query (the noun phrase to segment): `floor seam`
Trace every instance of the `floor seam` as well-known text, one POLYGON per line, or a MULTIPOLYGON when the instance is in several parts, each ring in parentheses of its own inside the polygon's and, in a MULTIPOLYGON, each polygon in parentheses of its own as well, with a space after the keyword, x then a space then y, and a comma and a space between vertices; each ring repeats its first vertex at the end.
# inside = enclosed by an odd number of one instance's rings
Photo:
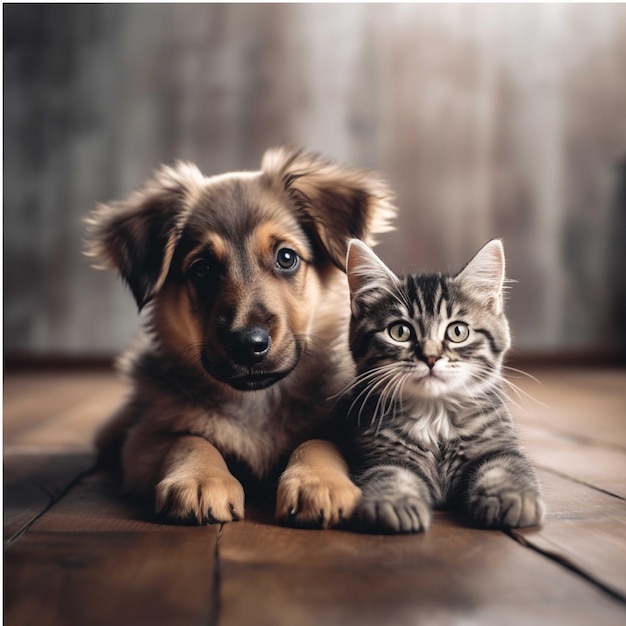
POLYGON ((542 470, 578 484, 588 487, 604 494, 624 501, 626 498, 610 491, 576 478, 544 465, 535 461, 534 466, 542 470))
POLYGON ((591 584, 606 595, 623 605, 626 605, 626 596, 585 571, 564 556, 555 552, 540 548, 530 542, 522 536, 517 534, 512 530, 504 531, 504 533, 520 545, 533 551, 541 555, 591 584))
POLYGON ((98 469, 98 463, 96 462, 89 467, 81 472, 70 481, 57 495, 52 497, 46 506, 21 528, 4 541, 4 551, 5 553, 23 537, 37 521, 38 521, 77 486, 78 486, 83 479, 95 473, 98 469))
POLYGON ((209 612, 207 622, 207 626, 217 626, 219 622, 221 606, 221 572, 220 549, 221 538, 224 528, 224 524, 220 524, 215 541, 214 560, 209 612))

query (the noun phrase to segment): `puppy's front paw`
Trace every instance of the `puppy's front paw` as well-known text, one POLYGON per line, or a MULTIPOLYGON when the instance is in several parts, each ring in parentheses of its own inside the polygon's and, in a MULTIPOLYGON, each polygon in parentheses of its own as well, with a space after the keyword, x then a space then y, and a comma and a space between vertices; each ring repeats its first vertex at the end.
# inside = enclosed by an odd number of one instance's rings
POLYGON ((194 521, 199 524, 210 523, 222 523, 241 520, 244 515, 244 493, 242 485, 228 472, 198 476, 175 473, 165 477, 156 487, 155 500, 155 507, 156 513, 161 514, 173 521, 185 522, 194 521))
POLYGON ((354 521, 358 529, 368 532, 401 534, 406 533, 414 533, 426 531, 430 524, 432 515, 430 507, 426 502, 417 496, 404 494, 388 495, 382 497, 364 497, 355 511, 354 521))
POLYGON ((475 524, 487 528, 519 528, 537 525, 542 521, 545 508, 542 500, 535 491, 520 492, 512 490, 503 490, 497 493, 481 492, 472 494, 468 504, 469 514, 475 524))
POLYGON ((287 470, 280 479, 277 494, 276 518, 299 526, 328 528, 337 525, 351 516, 361 497, 361 492, 348 477, 341 474, 327 474, 323 476, 317 476, 304 472, 287 470))

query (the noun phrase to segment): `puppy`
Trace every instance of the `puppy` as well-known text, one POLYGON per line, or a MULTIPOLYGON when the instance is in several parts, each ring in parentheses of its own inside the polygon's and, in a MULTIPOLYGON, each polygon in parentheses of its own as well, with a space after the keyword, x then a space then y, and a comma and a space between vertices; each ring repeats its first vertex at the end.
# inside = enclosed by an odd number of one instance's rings
POLYGON ((98 435, 96 444, 103 458, 120 455, 125 491, 152 501, 155 511, 173 522, 221 523, 243 518, 245 490, 229 468, 242 467, 256 479, 265 479, 289 460, 278 486, 276 514, 297 524, 329 526, 350 515, 361 494, 348 478, 347 468, 332 440, 332 399, 349 381, 354 372, 347 345, 349 298, 344 268, 348 238, 357 237, 373 243, 372 234, 388 231, 395 212, 387 186, 375 176, 332 163, 314 154, 280 148, 265 152, 260 170, 205 177, 194 165, 183 163, 161 168, 143 188, 122 201, 99 206, 90 216, 88 253, 119 273, 130 288, 140 310, 145 309, 145 326, 140 345, 126 356, 125 369, 132 382, 132 396, 98 435))

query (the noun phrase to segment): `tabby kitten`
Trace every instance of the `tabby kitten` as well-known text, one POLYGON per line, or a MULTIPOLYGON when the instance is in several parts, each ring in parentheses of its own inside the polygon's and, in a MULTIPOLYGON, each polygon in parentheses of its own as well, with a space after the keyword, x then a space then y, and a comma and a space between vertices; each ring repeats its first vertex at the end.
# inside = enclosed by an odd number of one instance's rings
POLYGON ((362 529, 379 532, 405 533, 427 530, 433 508, 454 508, 465 512, 474 524, 488 528, 513 528, 540 524, 544 509, 535 472, 519 446, 514 426, 506 404, 502 365, 503 357, 510 344, 509 326, 503 311, 504 255, 501 241, 494 240, 485 245, 458 275, 422 274, 397 277, 363 242, 352 239, 348 250, 347 267, 352 309, 350 344, 358 375, 352 387, 348 413, 351 426, 351 463, 355 480, 364 495, 353 520, 362 529))

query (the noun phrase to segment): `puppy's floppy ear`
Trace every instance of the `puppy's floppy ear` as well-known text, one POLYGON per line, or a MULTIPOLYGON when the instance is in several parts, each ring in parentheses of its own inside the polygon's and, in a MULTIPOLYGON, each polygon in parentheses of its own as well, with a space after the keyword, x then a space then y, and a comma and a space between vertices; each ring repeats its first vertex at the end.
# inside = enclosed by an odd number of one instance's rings
POLYGON ((192 164, 178 163, 173 167, 163 166, 142 188, 121 201, 99 205, 86 220, 88 231, 86 254, 102 261, 100 268, 116 268, 130 288, 140 310, 152 299, 162 285, 167 275, 174 250, 186 221, 190 206, 189 200, 201 186, 204 178, 198 169, 192 164))
POLYGON ((263 158, 262 172, 272 185, 286 192, 295 205, 303 224, 310 230, 329 258, 344 271, 348 239, 359 238, 374 246, 373 234, 392 230, 390 223, 395 216, 396 210, 392 203, 392 195, 386 184, 376 174, 350 168, 331 162, 316 154, 282 148, 267 150, 263 158))

